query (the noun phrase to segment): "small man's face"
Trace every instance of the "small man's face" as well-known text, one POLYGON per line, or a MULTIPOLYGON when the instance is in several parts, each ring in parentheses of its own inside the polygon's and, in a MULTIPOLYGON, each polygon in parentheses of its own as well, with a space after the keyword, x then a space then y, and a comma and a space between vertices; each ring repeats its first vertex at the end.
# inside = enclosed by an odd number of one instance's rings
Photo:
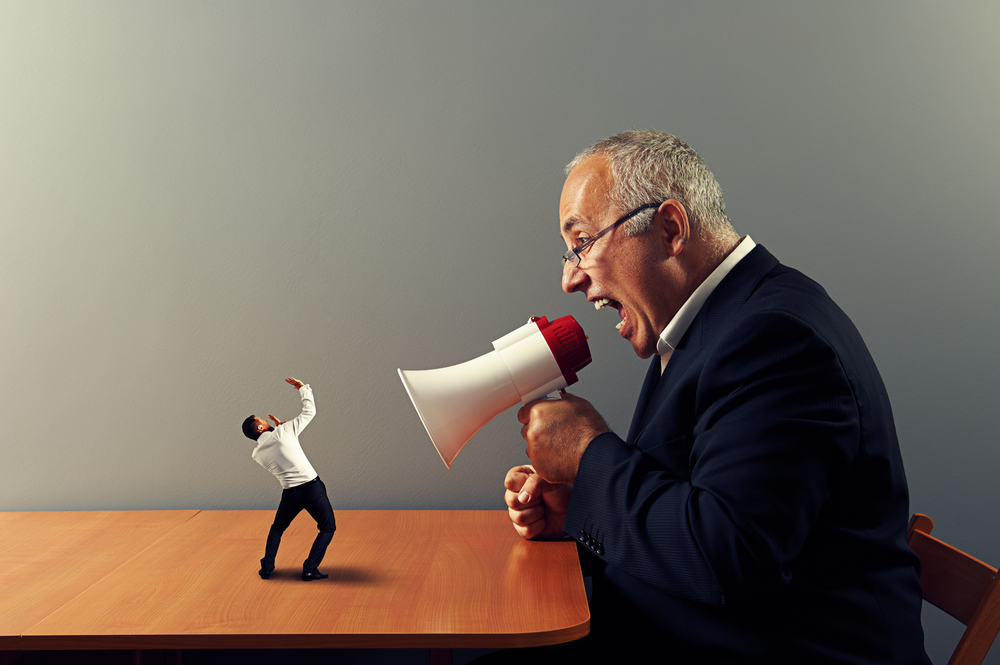
POLYGON ((258 433, 262 433, 271 430, 272 428, 268 422, 261 418, 255 416, 254 419, 255 426, 258 433))

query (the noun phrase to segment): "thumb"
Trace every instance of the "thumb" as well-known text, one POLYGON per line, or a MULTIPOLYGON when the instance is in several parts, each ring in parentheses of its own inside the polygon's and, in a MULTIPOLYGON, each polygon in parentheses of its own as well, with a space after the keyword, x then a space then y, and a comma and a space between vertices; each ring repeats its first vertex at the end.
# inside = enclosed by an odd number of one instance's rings
POLYGON ((530 502, 539 500, 542 494, 551 490, 553 485, 534 473, 529 476, 518 495, 518 501, 523 504, 527 504, 530 502))

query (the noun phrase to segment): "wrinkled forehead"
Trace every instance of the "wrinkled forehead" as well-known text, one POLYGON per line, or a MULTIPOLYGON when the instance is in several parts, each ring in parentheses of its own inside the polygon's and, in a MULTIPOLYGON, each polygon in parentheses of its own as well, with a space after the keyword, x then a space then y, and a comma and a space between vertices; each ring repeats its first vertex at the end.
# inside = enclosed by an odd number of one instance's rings
POLYGON ((576 231, 583 229, 592 232, 603 223, 610 214, 608 208, 609 193, 614 182, 609 160, 602 155, 594 155, 584 160, 573 169, 567 177, 561 194, 559 210, 560 226, 560 234, 566 238, 576 231))

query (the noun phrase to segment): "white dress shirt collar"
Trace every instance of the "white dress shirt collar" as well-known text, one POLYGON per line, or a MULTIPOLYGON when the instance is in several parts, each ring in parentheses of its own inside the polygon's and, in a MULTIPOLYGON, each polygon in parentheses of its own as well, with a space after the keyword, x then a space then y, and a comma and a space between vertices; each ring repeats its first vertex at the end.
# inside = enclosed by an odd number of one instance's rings
POLYGON ((704 303, 722 280, 735 266, 743 258, 757 245, 748 235, 743 238, 739 244, 724 260, 695 290, 681 307, 662 332, 657 343, 657 353, 662 357, 666 356, 660 366, 665 368, 666 360, 680 341, 701 309, 704 303))

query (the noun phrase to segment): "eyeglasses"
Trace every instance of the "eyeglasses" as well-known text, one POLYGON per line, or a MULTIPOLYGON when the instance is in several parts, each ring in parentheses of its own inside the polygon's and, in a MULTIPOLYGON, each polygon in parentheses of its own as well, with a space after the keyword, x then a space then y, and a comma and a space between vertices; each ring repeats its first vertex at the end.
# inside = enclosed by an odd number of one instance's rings
POLYGON ((593 244, 603 236, 622 224, 645 210, 652 208, 658 208, 663 202, 645 204, 636 208, 590 238, 564 253, 562 257, 564 268, 566 263, 571 263, 575 268, 580 265, 582 258, 582 254, 586 252, 590 247, 593 244))

